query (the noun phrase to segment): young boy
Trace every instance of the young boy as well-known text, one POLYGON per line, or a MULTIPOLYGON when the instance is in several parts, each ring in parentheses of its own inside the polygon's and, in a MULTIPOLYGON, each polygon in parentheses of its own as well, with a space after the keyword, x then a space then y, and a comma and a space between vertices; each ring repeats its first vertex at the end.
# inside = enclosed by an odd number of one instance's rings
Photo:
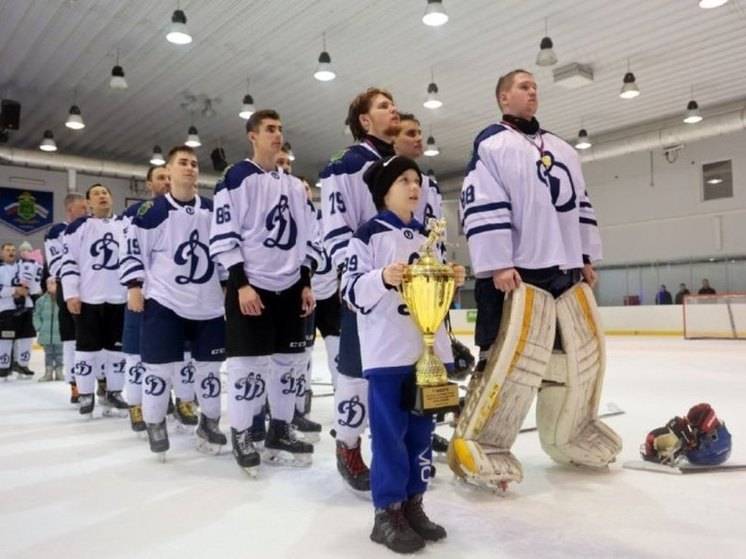
MULTIPOLYGON (((424 227, 413 216, 421 197, 421 173, 415 161, 401 156, 392 156, 375 162, 363 175, 379 213, 359 228, 349 243, 342 291, 346 302, 356 309, 360 337, 363 374, 369 383, 368 402, 373 454, 371 470, 371 489, 376 513, 371 539, 401 553, 411 553, 425 546, 425 540, 434 541, 446 537, 446 530, 428 519, 422 508, 422 497, 432 473, 431 456, 432 415, 414 415, 402 402, 414 379, 414 365, 423 351, 422 337, 396 289, 401 284, 407 264, 417 257, 417 252, 426 239, 424 227)), ((436 335, 436 354, 448 365, 453 361, 446 330, 442 325, 436 335)), ((454 265, 457 286, 463 284, 465 269, 454 265)))
POLYGON ((227 443, 225 435, 219 431, 221 386, 219 369, 225 353, 225 328, 222 292, 217 265, 210 256, 208 240, 213 207, 212 202, 197 195, 196 186, 199 173, 198 161, 194 150, 187 146, 178 146, 169 151, 167 165, 171 180, 170 192, 143 206, 127 229, 128 255, 123 261, 122 280, 128 287, 128 308, 135 313, 143 313, 140 349, 145 371, 143 379, 142 411, 152 452, 163 455, 169 448, 166 418, 171 386, 179 384, 186 340, 190 342, 194 359, 194 373, 201 410, 197 432, 199 449, 214 452, 227 443))
POLYGON ((313 240, 313 217, 308 210, 304 188, 297 178, 276 170, 276 157, 283 144, 282 125, 278 114, 270 109, 254 113, 247 123, 247 134, 253 148, 253 159, 242 161, 230 167, 216 187, 210 245, 211 253, 230 273, 225 299, 226 321, 226 362, 229 381, 228 411, 230 420, 234 456, 239 466, 252 474, 261 461, 251 439, 251 423, 268 399, 271 418, 264 445, 271 462, 283 462, 281 454, 289 454, 292 465, 310 464, 314 446, 294 439, 290 431, 295 407, 295 391, 289 388, 291 379, 305 367, 304 319, 314 310, 315 302, 310 286, 310 244, 313 240))

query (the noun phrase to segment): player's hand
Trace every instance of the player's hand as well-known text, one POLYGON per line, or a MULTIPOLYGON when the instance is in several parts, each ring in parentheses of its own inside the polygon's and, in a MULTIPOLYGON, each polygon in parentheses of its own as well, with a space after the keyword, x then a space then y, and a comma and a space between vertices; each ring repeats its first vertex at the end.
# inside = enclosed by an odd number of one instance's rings
POLYGON ((252 316, 257 316, 261 315, 264 306, 258 293, 251 286, 247 285, 242 287, 238 291, 238 295, 239 307, 242 314, 252 316))
POLYGON ((76 297, 72 297, 66 301, 67 307, 70 313, 74 315, 79 315, 81 312, 81 306, 82 304, 80 298, 76 297))
POLYGON ((300 316, 304 318, 309 316, 314 310, 316 305, 315 298, 312 291, 310 287, 304 287, 301 294, 301 299, 302 305, 301 307, 303 312, 300 316))
POLYGON ((456 287, 460 287, 464 285, 465 281, 466 272, 464 267, 460 265, 454 264, 453 263, 452 268, 454 272, 454 278, 456 287))
POLYGON ((506 268, 504 269, 495 270, 492 275, 494 286, 499 290, 508 293, 518 288, 521 283, 521 279, 520 275, 515 268, 506 268))
POLYGON ((139 313, 143 312, 144 308, 144 299, 141 287, 133 287, 128 289, 128 300, 127 304, 130 311, 139 313))
POLYGON ((598 275, 591 264, 584 264, 581 272, 584 280, 591 288, 595 287, 598 280, 598 275))
POLYGON ((386 266, 383 270, 383 279, 386 284, 396 287, 401 285, 407 266, 404 262, 396 262, 386 266))
POLYGON ((14 289, 14 297, 24 297, 28 295, 28 288, 25 286, 19 286, 14 289))

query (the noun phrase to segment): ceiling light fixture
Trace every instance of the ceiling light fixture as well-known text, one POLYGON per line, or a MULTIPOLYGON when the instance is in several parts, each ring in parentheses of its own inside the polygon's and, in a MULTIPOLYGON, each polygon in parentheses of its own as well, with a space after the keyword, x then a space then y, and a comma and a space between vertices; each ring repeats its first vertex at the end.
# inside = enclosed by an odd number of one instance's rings
POLYGON ((707 181, 708 184, 717 185, 717 184, 721 184, 723 181, 723 179, 716 177, 715 178, 709 179, 707 181))
POLYGON ((695 124, 701 122, 703 119, 700 112, 698 104, 694 98, 693 89, 693 85, 691 88, 691 95, 690 100, 687 105, 685 116, 682 122, 689 124, 695 124))
POLYGON ((326 48, 325 32, 322 35, 322 41, 323 49, 318 59, 318 64, 316 72, 314 74, 314 78, 323 82, 334 80, 336 75, 331 65, 331 58, 326 48))
POLYGON ((581 128, 578 134, 577 142, 575 144, 575 148, 579 150, 584 150, 590 148, 592 145, 590 138, 586 129, 581 128))
POLYGON ((194 148, 200 147, 202 144, 200 140, 197 128, 193 125, 191 125, 188 130, 188 136, 186 142, 185 140, 185 145, 194 148))
POLYGON ((166 35, 166 39, 170 42, 177 45, 185 45, 192 42, 192 37, 189 33, 186 25, 187 21, 185 13, 179 7, 178 1, 177 4, 177 8, 173 13, 168 33, 166 35))
POLYGON ((289 142, 286 142, 283 146, 284 151, 286 151, 288 158, 291 162, 296 160, 296 158, 291 146, 289 142))
POLYGON ((554 65, 559 61, 553 49, 553 41, 548 35, 548 18, 545 18, 545 34, 540 43, 540 50, 536 58, 536 65, 543 67, 554 65))
POLYGON ((120 90, 127 89, 128 85, 125 78, 125 74, 123 69, 119 62, 119 52, 117 49, 116 59, 116 63, 111 72, 110 88, 120 90))
POLYGON ((52 130, 45 130, 42 140, 40 144, 39 149, 46 152, 57 152, 57 147, 52 130))
POLYGON ((433 157, 439 155, 440 151, 435 141, 434 137, 431 134, 427 139, 426 143, 426 147, 424 151, 424 155, 429 157, 433 157))
POLYGON ((163 156, 162 150, 159 145, 154 145, 149 163, 150 162, 152 165, 159 166, 165 165, 166 162, 163 156))
POLYGON ((729 0, 699 0, 698 4, 700 8, 705 9, 710 9, 719 7, 727 3, 729 0))
POLYGON ((434 74, 431 68, 431 81, 428 86, 427 91, 427 98, 423 104, 424 107, 433 110, 440 108, 443 104, 438 95, 439 92, 438 87, 434 80, 434 74))
POLYGON ((422 18, 422 22, 427 26, 436 27, 441 26, 448 22, 449 18, 443 6, 442 0, 428 0, 425 12, 422 18))
POLYGON ((636 81, 635 75, 630 71, 630 64, 628 58, 627 67, 627 72, 624 76, 623 81, 623 85, 619 94, 620 98, 625 99, 632 99, 640 95, 640 91, 636 81))
POLYGON ((253 97, 248 93, 249 87, 249 80, 247 77, 247 91, 246 95, 244 95, 241 109, 239 113, 239 117, 247 121, 255 111, 254 102, 253 97))
POLYGON ((70 108, 69 113, 65 126, 71 129, 76 130, 80 130, 85 128, 85 124, 82 118, 81 112, 79 107, 76 103, 76 99, 77 95, 75 93, 74 96, 73 104, 70 108))

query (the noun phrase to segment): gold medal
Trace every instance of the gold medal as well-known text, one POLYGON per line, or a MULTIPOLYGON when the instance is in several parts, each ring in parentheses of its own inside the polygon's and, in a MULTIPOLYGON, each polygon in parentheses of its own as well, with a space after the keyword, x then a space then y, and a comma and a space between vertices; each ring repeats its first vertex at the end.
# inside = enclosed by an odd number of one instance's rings
POLYGON ((553 163, 553 159, 551 154, 547 153, 543 153, 541 157, 541 162, 543 166, 546 170, 548 170, 552 167, 553 163))

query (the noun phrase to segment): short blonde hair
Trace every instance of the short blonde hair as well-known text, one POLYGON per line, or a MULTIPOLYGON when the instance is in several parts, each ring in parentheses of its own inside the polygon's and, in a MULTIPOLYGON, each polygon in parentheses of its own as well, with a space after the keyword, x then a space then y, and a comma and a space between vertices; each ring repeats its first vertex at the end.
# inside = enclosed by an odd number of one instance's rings
POLYGON ((505 91, 510 89, 512 86, 516 75, 523 73, 534 76, 531 72, 518 68, 520 69, 515 69, 500 77, 497 83, 495 91, 496 99, 499 107, 502 111, 503 108, 500 102, 500 94, 505 91))

